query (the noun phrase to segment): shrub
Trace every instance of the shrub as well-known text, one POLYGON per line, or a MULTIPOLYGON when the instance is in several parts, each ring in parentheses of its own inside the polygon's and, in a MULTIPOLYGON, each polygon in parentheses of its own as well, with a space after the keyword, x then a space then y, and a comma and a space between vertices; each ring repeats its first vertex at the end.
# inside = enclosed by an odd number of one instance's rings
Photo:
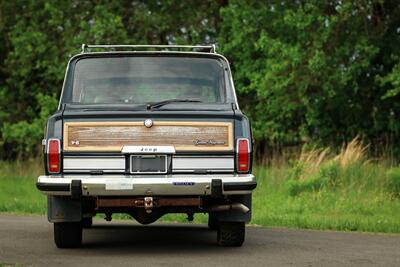
POLYGON ((288 191, 291 196, 296 196, 302 192, 311 191, 320 191, 322 188, 333 189, 346 181, 346 173, 352 173, 356 170, 360 170, 359 166, 363 166, 368 162, 366 154, 367 155, 368 146, 364 145, 359 137, 355 137, 351 142, 343 145, 339 154, 335 155, 331 152, 329 148, 322 149, 314 148, 307 150, 303 149, 299 158, 288 173, 287 180, 287 185, 288 191))
POLYGON ((57 106, 57 100, 54 96, 46 95, 39 93, 36 97, 37 106, 40 110, 38 118, 36 117, 29 121, 19 121, 15 123, 6 122, 0 130, 2 131, 2 137, 5 143, 12 144, 13 150, 19 155, 28 156, 36 153, 35 149, 40 145, 40 141, 43 137, 44 127, 48 117, 56 110, 57 106))
POLYGON ((317 173, 304 179, 299 179, 299 177, 302 177, 305 171, 302 162, 298 162, 289 172, 287 182, 287 186, 288 192, 290 196, 294 196, 298 195, 303 192, 314 192, 319 191, 324 188, 334 188, 339 185, 340 179, 340 174, 341 166, 336 162, 328 162, 323 165, 321 165, 317 173))

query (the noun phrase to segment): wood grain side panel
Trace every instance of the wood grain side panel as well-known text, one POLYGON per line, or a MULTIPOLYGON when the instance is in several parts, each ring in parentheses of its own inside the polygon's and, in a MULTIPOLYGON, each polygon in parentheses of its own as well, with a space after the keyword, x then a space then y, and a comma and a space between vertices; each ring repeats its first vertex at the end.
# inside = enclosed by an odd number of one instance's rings
POLYGON ((169 145, 174 146, 177 151, 228 151, 233 149, 233 130, 232 123, 226 122, 183 122, 155 121, 153 127, 147 129, 142 122, 68 122, 64 123, 64 151, 120 151, 123 146, 130 145, 169 145), (199 145, 195 145, 195 140, 214 140, 222 143, 212 145, 208 144, 199 145))

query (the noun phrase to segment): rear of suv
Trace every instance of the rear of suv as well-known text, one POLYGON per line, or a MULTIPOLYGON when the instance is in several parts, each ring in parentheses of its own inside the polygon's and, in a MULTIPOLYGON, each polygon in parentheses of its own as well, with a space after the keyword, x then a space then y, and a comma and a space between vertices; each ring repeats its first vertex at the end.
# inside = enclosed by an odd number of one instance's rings
POLYGON ((68 64, 58 109, 48 120, 43 142, 45 157, 45 175, 38 177, 37 188, 48 196, 48 220, 54 224, 54 239, 57 247, 63 248, 80 246, 82 242, 82 229, 92 225, 92 217, 98 214, 105 214, 106 220, 110 221, 115 213, 129 214, 140 223, 147 224, 154 222, 167 213, 186 213, 191 221, 195 213, 208 213, 210 229, 217 230, 217 242, 224 246, 241 246, 245 238, 245 224, 251 220, 251 207, 252 191, 256 186, 255 178, 252 174, 252 137, 249 119, 239 110, 228 61, 222 55, 215 53, 215 46, 121 46, 83 45, 81 53, 71 58, 68 64))

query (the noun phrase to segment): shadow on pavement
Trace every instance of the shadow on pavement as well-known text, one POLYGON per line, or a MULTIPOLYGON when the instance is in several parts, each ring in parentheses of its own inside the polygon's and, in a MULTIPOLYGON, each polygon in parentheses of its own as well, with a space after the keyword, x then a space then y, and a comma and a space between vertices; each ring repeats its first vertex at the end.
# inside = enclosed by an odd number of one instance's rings
POLYGON ((203 251, 209 249, 214 251, 218 247, 216 242, 217 232, 210 230, 204 225, 148 225, 144 226, 140 225, 115 224, 109 225, 96 225, 89 229, 84 229, 83 236, 83 244, 81 249, 88 249, 93 250, 104 249, 108 251, 116 251, 120 252, 125 251, 147 253, 163 252, 168 253, 173 251, 178 252, 199 250, 203 251))

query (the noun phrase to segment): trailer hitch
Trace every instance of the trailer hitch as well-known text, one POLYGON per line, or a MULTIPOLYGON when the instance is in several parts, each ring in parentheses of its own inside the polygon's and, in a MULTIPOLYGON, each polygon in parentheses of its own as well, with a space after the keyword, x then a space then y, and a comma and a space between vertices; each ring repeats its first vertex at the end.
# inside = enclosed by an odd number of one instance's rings
POLYGON ((147 213, 151 213, 154 206, 153 199, 153 197, 145 197, 144 200, 144 207, 147 213))

